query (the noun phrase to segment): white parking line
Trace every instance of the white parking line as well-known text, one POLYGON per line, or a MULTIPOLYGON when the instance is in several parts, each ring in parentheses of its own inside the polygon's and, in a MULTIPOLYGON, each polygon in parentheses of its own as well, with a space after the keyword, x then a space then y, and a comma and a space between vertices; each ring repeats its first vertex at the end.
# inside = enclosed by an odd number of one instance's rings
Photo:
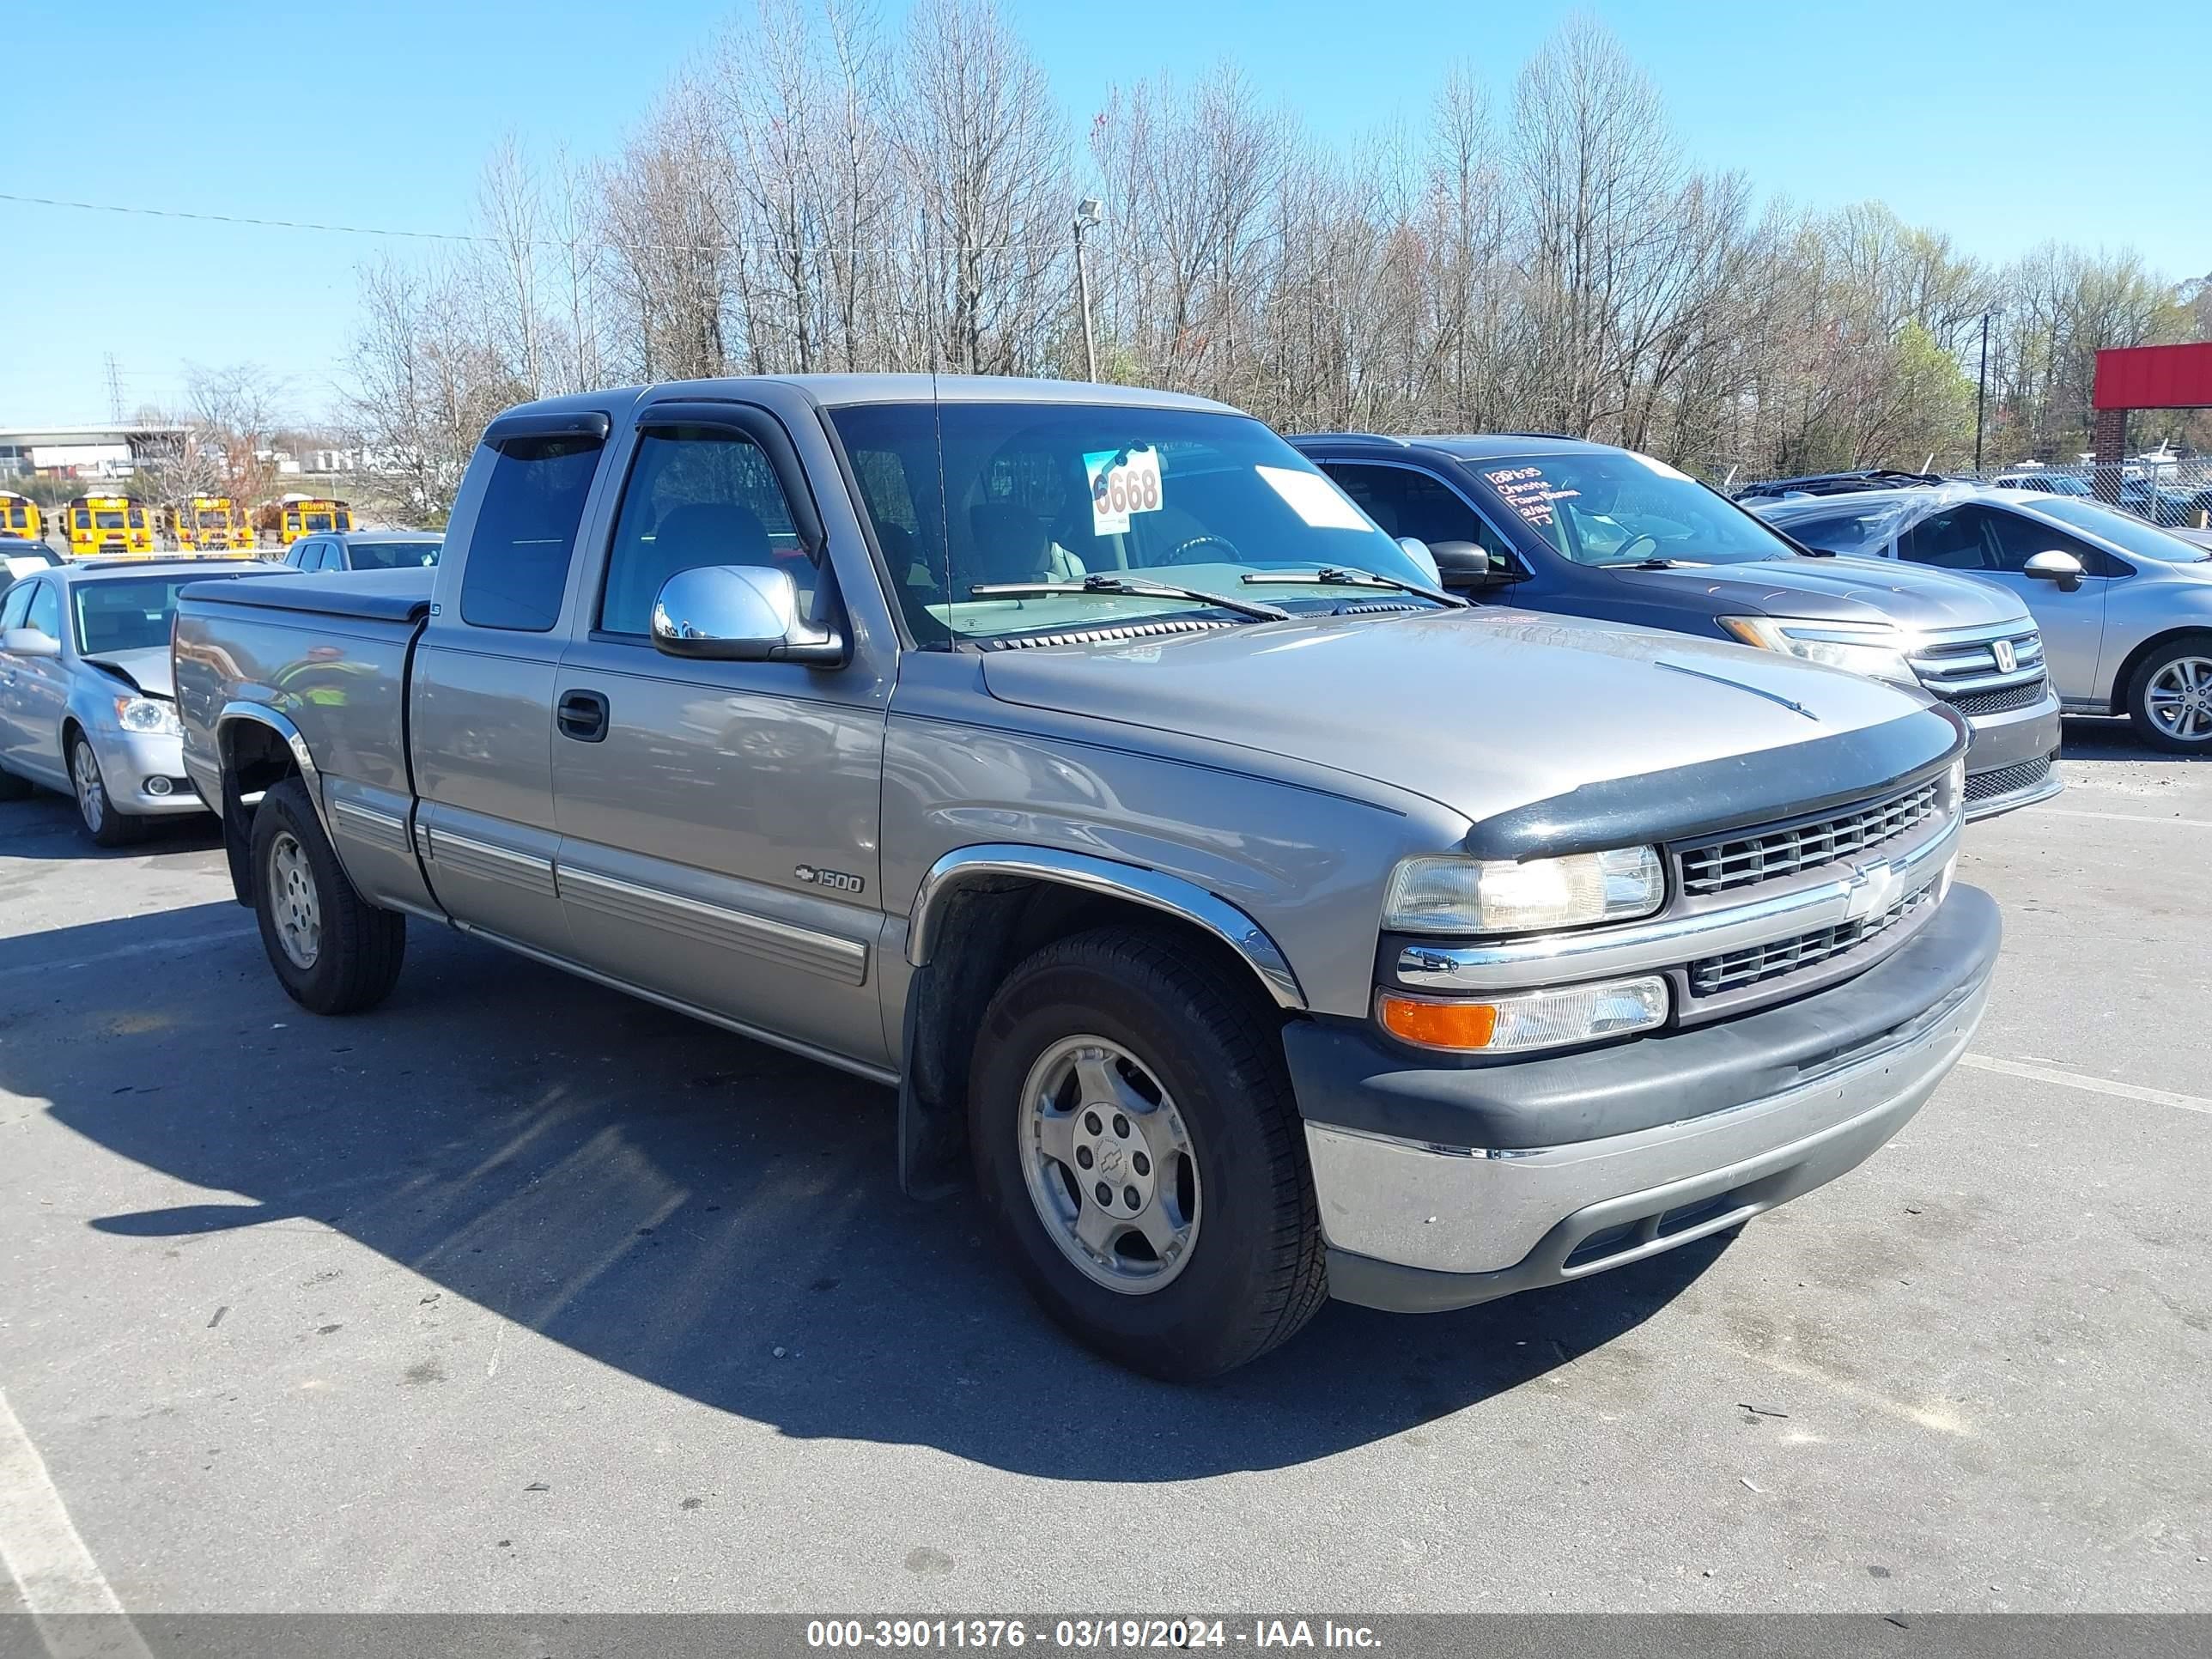
POLYGON ((1970 1054, 1961 1058, 1960 1065, 1978 1070, 2059 1085, 2100 1094, 2212 1115, 2212 1099, 2136 1085, 2037 1064, 1970 1054))
POLYGON ((0 969, 0 979, 36 973, 59 972, 156 952, 187 952, 254 937, 258 928, 244 927, 178 939, 150 941, 117 946, 103 951, 65 960, 30 963, 0 969))
POLYGON ((2064 817, 2091 821, 2150 824, 2198 830, 2212 830, 2212 820, 2158 817, 2148 814, 2124 814, 2044 805, 2037 809, 2039 816, 2064 817))
POLYGON ((24 1606, 36 1619, 43 1643, 55 1659, 73 1659, 99 1652, 119 1659, 152 1659, 149 1650, 79 1535, 38 1451, 0 1390, 0 1558, 17 1586, 24 1606), (98 1621, 64 1618, 75 1614, 109 1614, 98 1621))

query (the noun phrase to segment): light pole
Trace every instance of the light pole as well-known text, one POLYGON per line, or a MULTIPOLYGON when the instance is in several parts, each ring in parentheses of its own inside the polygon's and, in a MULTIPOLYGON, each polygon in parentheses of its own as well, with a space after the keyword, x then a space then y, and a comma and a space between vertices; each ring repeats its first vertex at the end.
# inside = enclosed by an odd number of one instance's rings
POLYGON ((1981 320, 1980 363, 1978 376, 1977 410, 1974 469, 1978 477, 1983 469, 1984 416, 1990 324, 1993 318, 2002 314, 2001 307, 1984 312, 1981 320))
POLYGON ((1079 294, 1086 358, 1087 379, 1095 383, 1098 379, 1085 247, 1085 232, 1097 228, 1102 221, 1102 203, 1096 198, 1085 198, 1079 203, 1073 222, 1079 294))

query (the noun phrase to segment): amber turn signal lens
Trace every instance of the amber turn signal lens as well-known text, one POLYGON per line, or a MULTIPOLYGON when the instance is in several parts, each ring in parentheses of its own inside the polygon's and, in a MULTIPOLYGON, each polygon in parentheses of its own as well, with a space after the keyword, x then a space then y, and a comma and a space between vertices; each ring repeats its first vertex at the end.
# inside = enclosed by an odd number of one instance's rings
POLYGON ((1488 1046, 1497 1029, 1498 1010, 1492 1004, 1423 1000, 1385 994, 1378 999, 1378 1018, 1386 1030, 1406 1041, 1440 1048, 1480 1050, 1488 1046))

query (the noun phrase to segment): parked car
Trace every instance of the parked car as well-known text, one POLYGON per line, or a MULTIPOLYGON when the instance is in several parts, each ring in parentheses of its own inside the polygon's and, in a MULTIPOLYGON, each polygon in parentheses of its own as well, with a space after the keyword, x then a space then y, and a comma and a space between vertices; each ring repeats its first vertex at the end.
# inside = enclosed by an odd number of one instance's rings
POLYGON ((1747 502, 1760 499, 1850 494, 1869 490, 1941 483, 1946 481, 1939 475, 1881 468, 1874 468, 1760 480, 1740 487, 1733 493, 1735 500, 1747 502))
POLYGON ((495 419, 467 470, 438 568, 193 586, 180 604, 174 647, 187 769, 222 814, 232 877, 286 992, 319 1013, 366 1009, 392 988, 410 919, 439 922, 898 1089, 902 1179, 925 1191, 970 1162, 1011 1261, 1051 1315, 1118 1361, 1170 1378, 1220 1372, 1289 1337, 1328 1295, 1403 1311, 1458 1306, 1582 1276, 1730 1228, 1856 1165, 1920 1108, 1975 1030, 1998 941, 1995 905, 1952 878, 1963 805, 1964 722, 1921 694, 1767 651, 1459 604, 1287 443, 1234 409, 1164 392, 976 377, 825 376, 693 382, 535 403, 495 419))
POLYGON ((1973 732, 1966 784, 1967 816, 1980 819, 2051 797, 2063 787, 2053 762, 2061 740, 2059 702, 2044 675, 2042 641, 2023 602, 1968 579, 1826 556, 1813 558, 1733 503, 1674 469, 1626 450, 1577 440, 1517 434, 1414 439, 1336 433, 1291 440, 1387 531, 1427 542, 1452 588, 1497 604, 1743 642, 1927 689, 1966 717, 1973 732))
POLYGON ((2026 600, 2041 630, 2051 679, 2069 713, 2130 716, 2146 743, 2187 754, 2212 752, 2212 555, 2198 544, 2097 501, 1956 485, 1868 494, 1841 500, 1759 502, 1759 514, 1800 542, 1861 557, 1893 559, 1966 574, 2008 588, 2026 600))
POLYGON ((344 571, 432 567, 437 562, 443 538, 435 532, 402 530, 326 532, 302 538, 283 550, 282 563, 302 571, 344 571))
POLYGON ((1990 481, 1992 487, 2063 495, 2094 498, 2094 487, 2088 479, 2077 474, 2060 471, 2033 471, 2003 473, 1990 481))
POLYGON ((10 536, 0 536, 0 594, 17 580, 66 563, 65 557, 43 541, 10 536))
POLYGON ((40 785, 75 794, 83 831, 101 847, 120 846, 138 839, 153 818, 205 811, 185 775, 172 686, 169 635, 178 590, 187 582, 274 572, 249 560, 204 559, 89 561, 60 564, 14 583, 0 599, 0 799, 21 799, 40 785))

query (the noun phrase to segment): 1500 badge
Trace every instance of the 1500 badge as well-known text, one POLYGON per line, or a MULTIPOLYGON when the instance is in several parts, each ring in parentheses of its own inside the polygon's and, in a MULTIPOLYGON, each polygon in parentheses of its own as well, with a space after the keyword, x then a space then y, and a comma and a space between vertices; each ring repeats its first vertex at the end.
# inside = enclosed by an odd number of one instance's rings
POLYGON ((866 885, 864 878, 847 873, 803 864, 796 866, 794 872, 796 878, 804 883, 838 891, 856 894, 862 892, 866 885))

